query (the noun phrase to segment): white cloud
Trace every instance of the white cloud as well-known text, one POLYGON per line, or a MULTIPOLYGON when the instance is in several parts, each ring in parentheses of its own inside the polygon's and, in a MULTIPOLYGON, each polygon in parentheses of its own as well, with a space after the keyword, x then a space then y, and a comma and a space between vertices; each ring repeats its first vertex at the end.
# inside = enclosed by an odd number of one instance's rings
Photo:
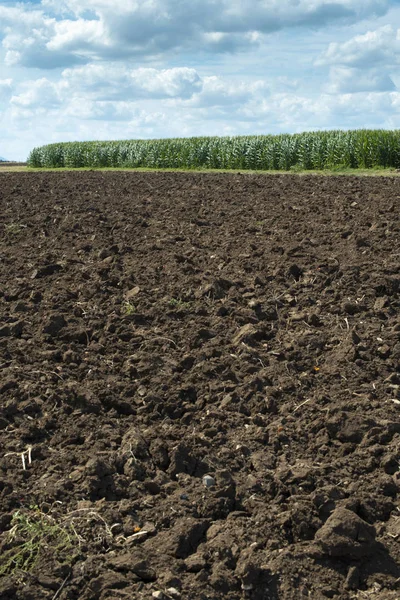
POLYGON ((214 76, 208 76, 203 79, 202 89, 197 92, 192 98, 185 103, 188 106, 209 108, 221 106, 225 106, 231 109, 239 105, 243 105, 250 101, 255 97, 265 96, 269 95, 269 89, 265 81, 257 80, 250 83, 246 82, 239 82, 230 81, 220 77, 214 76))
POLYGON ((29 67, 46 68, 54 68, 81 63, 84 59, 77 54, 65 50, 55 49, 51 50, 46 46, 56 35, 58 23, 55 18, 45 14, 42 10, 26 10, 25 5, 20 4, 12 7, 0 6, 0 38, 2 38, 2 46, 6 52, 5 63, 9 66, 17 64, 29 67))
POLYGON ((189 98, 202 88, 202 80, 194 68, 180 67, 169 69, 141 68, 137 69, 128 69, 117 64, 97 64, 93 63, 85 66, 64 70, 62 74, 64 86, 72 92, 84 92, 101 100, 121 99, 129 100, 147 98, 157 99, 164 98, 189 98))
POLYGON ((356 36, 346 42, 341 44, 333 42, 316 62, 316 65, 345 65, 355 67, 370 67, 382 64, 386 66, 400 63, 400 29, 396 30, 390 25, 385 25, 374 31, 369 31, 365 34, 356 36))
POLYGON ((57 3, 52 1, 42 2, 39 9, 29 9, 21 4, 11 7, 0 7, 0 28, 3 32, 3 47, 8 51, 7 64, 19 62, 23 65, 32 67, 53 68, 87 62, 91 59, 116 59, 129 57, 160 56, 166 53, 185 50, 203 53, 229 52, 233 53, 254 47, 262 40, 262 35, 287 28, 300 27, 321 27, 335 23, 351 23, 368 16, 384 14, 390 6, 390 0, 234 0, 192 0, 183 4, 181 0, 129 0, 113 3, 103 0, 71 0, 57 3))
POLYGON ((61 51, 66 52, 78 50, 81 54, 89 51, 93 54, 107 48, 109 41, 105 30, 104 23, 98 20, 86 20, 81 18, 76 20, 65 20, 54 23, 54 34, 46 44, 46 48, 50 51, 61 51))
POLYGON ((54 108, 60 106, 61 102, 61 99, 59 87, 45 78, 42 78, 35 81, 28 81, 23 85, 24 91, 11 97, 10 104, 19 107, 26 109, 43 108, 54 108))
POLYGON ((133 103, 125 102, 111 102, 88 100, 87 98, 75 97, 67 104, 64 112, 64 116, 76 119, 83 120, 124 121, 131 121, 140 112, 133 103))

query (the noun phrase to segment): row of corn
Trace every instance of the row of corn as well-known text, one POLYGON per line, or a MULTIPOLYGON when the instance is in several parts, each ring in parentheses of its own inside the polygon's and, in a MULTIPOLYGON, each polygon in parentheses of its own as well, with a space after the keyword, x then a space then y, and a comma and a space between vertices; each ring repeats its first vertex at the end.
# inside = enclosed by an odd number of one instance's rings
POLYGON ((294 134, 224 137, 199 137, 151 140, 139 140, 92 142, 70 142, 46 145, 32 150, 28 159, 29 166, 34 167, 58 168, 107 167, 137 168, 141 167, 186 169, 197 168, 224 169, 277 170, 392 167, 400 168, 400 130, 364 130, 344 131, 336 130, 294 134))

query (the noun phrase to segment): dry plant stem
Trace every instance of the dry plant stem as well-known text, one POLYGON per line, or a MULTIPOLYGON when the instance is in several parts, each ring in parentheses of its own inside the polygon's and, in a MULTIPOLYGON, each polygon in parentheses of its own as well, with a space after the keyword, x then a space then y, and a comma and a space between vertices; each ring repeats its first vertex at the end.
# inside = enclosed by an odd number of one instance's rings
POLYGON ((31 465, 32 461, 31 455, 32 447, 33 446, 28 446, 26 450, 20 453, 21 452, 10 452, 5 454, 4 457, 10 456, 13 455, 20 456, 22 461, 23 470, 25 471, 26 470, 26 466, 25 455, 26 453, 28 460, 28 465, 31 465))
POLYGON ((293 412, 294 413, 298 410, 303 406, 306 404, 311 401, 311 399, 307 399, 296 407, 293 412))
POLYGON ((52 598, 52 600, 56 600, 59 596, 61 592, 62 591, 71 575, 71 571, 63 581, 60 587, 56 592, 52 598))

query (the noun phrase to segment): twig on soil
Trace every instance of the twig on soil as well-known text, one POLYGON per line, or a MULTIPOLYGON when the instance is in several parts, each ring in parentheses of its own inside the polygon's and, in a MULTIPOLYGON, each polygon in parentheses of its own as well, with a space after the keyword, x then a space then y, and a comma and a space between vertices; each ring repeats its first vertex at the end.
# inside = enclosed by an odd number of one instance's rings
POLYGON ((148 531, 147 530, 143 530, 133 534, 130 536, 126 537, 122 535, 121 535, 116 538, 116 542, 119 542, 128 543, 133 540, 142 537, 147 537, 148 533, 148 531))
POLYGON ((60 587, 56 592, 53 597, 52 600, 56 600, 56 599, 59 595, 64 587, 66 583, 70 577, 71 575, 71 571, 67 576, 62 583, 60 587))
POLYGON ((177 344, 171 339, 166 337, 161 337, 162 336, 158 337, 152 338, 148 341, 163 340, 167 341, 171 343, 177 348, 177 344))
POLYGON ((162 340, 167 341, 173 344, 176 349, 178 347, 176 343, 172 339, 165 337, 158 336, 156 337, 145 340, 142 342, 141 343, 140 348, 153 341, 162 340))
POLYGON ((293 413, 294 413, 303 406, 307 403, 311 401, 311 399, 308 399, 306 400, 297 406, 293 411, 293 413))
POLYGON ((350 327, 349 323, 348 318, 344 318, 345 323, 346 321, 347 330, 351 329, 350 328, 350 327))

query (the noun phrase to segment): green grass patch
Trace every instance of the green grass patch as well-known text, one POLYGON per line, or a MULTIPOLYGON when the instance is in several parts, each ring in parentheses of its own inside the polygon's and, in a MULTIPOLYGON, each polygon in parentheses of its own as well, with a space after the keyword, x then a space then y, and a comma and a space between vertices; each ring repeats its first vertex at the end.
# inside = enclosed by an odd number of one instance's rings
POLYGON ((0 557, 0 576, 17 574, 19 572, 32 572, 40 559, 50 555, 53 559, 71 563, 78 545, 78 539, 76 534, 70 526, 60 524, 51 516, 42 512, 37 506, 27 510, 18 510, 14 513, 11 524, 11 528, 5 535, 6 537, 0 557))

